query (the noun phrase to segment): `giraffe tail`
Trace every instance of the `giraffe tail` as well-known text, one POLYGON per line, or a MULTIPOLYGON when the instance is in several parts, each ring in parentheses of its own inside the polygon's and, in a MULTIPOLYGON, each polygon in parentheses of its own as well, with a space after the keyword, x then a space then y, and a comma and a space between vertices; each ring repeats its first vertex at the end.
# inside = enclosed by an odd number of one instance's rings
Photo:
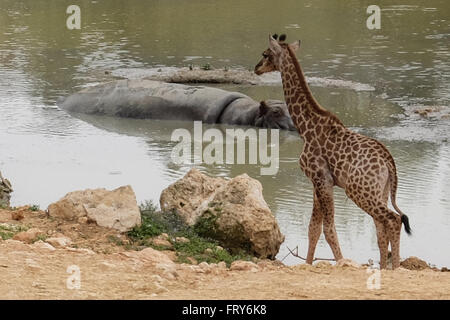
POLYGON ((399 213, 401 218, 401 222, 403 223, 405 230, 408 235, 411 235, 411 230, 409 222, 409 218, 400 210, 396 203, 396 193, 398 184, 398 180, 394 161, 392 160, 392 166, 389 166, 390 185, 391 197, 391 202, 395 210, 399 213))

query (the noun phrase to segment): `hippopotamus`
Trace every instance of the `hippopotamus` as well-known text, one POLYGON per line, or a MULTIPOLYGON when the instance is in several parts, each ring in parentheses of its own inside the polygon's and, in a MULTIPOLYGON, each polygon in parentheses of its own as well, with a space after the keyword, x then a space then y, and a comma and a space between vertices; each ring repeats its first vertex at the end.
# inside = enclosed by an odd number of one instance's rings
POLYGON ((233 125, 242 125, 290 130, 296 130, 285 103, 277 100, 267 100, 258 102, 241 93, 228 91, 216 88, 203 86, 192 86, 148 80, 137 80, 126 79, 106 83, 86 88, 81 91, 71 95, 57 103, 59 107, 69 112, 103 115, 143 119, 178 120, 200 121, 213 124, 217 123, 233 125))

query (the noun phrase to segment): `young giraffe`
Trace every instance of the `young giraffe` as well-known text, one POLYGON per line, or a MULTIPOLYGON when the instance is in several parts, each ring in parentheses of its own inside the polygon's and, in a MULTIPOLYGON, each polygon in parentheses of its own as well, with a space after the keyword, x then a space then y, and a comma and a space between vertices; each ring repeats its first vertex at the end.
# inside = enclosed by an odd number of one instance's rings
POLYGON ((314 189, 314 201, 308 236, 309 244, 306 263, 313 263, 315 248, 321 233, 322 225, 326 240, 330 246, 336 261, 343 259, 335 229, 334 214, 333 186, 337 185, 345 190, 347 196, 374 219, 380 253, 380 268, 387 268, 388 248, 390 242, 392 253, 392 268, 397 268, 400 264, 399 246, 401 226, 403 222, 407 234, 411 233, 407 216, 402 213, 396 204, 397 176, 394 159, 384 145, 376 140, 351 131, 333 114, 322 107, 314 98, 294 52, 300 47, 300 40, 290 44, 284 43, 285 35, 281 35, 278 42, 276 35, 269 37, 269 48, 263 52, 263 59, 255 66, 255 73, 259 75, 267 72, 280 71, 283 85, 285 99, 292 119, 304 141, 304 145, 299 161, 301 169, 312 182, 314 189), (399 214, 388 209, 389 194, 394 208, 399 214))

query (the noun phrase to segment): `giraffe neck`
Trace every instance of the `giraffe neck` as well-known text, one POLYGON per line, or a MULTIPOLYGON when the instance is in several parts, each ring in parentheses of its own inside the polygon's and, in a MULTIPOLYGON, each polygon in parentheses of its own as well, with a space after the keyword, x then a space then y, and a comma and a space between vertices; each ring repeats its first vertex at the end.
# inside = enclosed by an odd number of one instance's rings
MULTIPOLYGON (((306 135, 307 130, 312 130, 319 126, 330 128, 333 126, 343 126, 342 122, 334 115, 330 112, 324 109, 314 98, 305 78, 304 74, 291 48, 287 47, 288 54, 284 55, 284 58, 282 62, 281 73, 285 99, 290 115, 300 134, 304 140, 311 135, 306 135)), ((319 131, 325 132, 324 129, 319 131)))

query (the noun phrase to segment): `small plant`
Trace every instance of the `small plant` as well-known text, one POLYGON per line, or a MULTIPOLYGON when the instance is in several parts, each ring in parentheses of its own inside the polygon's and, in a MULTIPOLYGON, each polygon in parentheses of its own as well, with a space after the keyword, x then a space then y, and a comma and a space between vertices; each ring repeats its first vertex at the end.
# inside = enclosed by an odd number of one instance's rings
POLYGON ((194 232, 200 236, 209 237, 216 232, 216 221, 218 217, 217 215, 212 214, 212 213, 209 208, 201 216, 193 227, 194 232))
POLYGON ((109 242, 116 244, 114 245, 122 246, 124 244, 122 240, 118 237, 113 235, 109 235, 108 237, 108 241, 111 241, 109 242))
POLYGON ((40 210, 40 206, 38 205, 33 205, 28 209, 31 211, 36 212, 34 211, 38 211, 40 210))
POLYGON ((39 241, 44 241, 46 240, 48 236, 43 234, 40 235, 38 235, 34 240, 33 238, 33 243, 39 241))
POLYGON ((224 69, 225 72, 228 72, 229 71, 229 67, 227 66, 225 66, 224 69))
POLYGON ((176 236, 183 236, 191 241, 187 242, 174 242, 173 245, 178 257, 178 261, 184 263, 191 263, 189 257, 193 258, 198 262, 217 263, 223 261, 229 266, 234 260, 250 260, 254 257, 244 251, 240 251, 235 253, 231 253, 227 250, 219 247, 219 243, 215 240, 199 236, 192 229, 186 232, 180 233, 176 236))
POLYGON ((191 64, 190 63, 188 67, 191 72, 194 68, 195 67, 191 64))
POLYGON ((153 202, 152 200, 145 200, 144 202, 139 205, 139 210, 140 208, 141 213, 149 211, 154 212, 158 211, 157 210, 157 207, 153 202))
POLYGON ((131 231, 128 232, 128 235, 132 241, 141 241, 146 239, 149 238, 160 235, 161 233, 165 232, 165 230, 164 226, 159 224, 152 220, 149 216, 144 216, 143 214, 141 225, 139 226, 134 227, 131 231))
POLYGON ((210 64, 208 63, 204 64, 201 68, 203 70, 207 70, 205 71, 210 70, 212 69, 212 68, 210 64))

